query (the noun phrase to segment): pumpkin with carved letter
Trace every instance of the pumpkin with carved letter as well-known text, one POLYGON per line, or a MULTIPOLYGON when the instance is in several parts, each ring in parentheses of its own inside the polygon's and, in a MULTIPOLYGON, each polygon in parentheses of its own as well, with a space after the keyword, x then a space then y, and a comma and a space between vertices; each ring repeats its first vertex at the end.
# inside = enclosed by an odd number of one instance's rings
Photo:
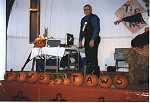
POLYGON ((55 84, 55 80, 51 79, 50 79, 48 84, 50 85, 54 85, 55 84))
POLYGON ((61 85, 63 82, 64 81, 60 78, 58 78, 54 80, 54 84, 57 85, 61 85))
POLYGON ((85 84, 90 87, 92 87, 97 86, 98 82, 98 80, 97 76, 93 74, 88 74, 90 75, 86 75, 85 80, 85 84))
POLYGON ((113 80, 113 83, 116 88, 122 89, 127 88, 128 84, 128 80, 126 76, 124 75, 119 74, 115 75, 115 76, 113 80))
POLYGON ((42 83, 46 84, 49 83, 49 74, 46 72, 42 73, 39 74, 40 78, 39 76, 39 82, 42 83))
POLYGON ((25 72, 19 72, 17 76, 17 81, 20 82, 25 82, 27 79, 27 73, 25 72))
POLYGON ((37 72, 31 71, 32 72, 28 72, 27 76, 27 80, 29 83, 33 83, 37 82, 39 78, 39 74, 37 72))
POLYGON ((66 86, 70 85, 71 84, 71 80, 68 78, 64 78, 63 80, 63 84, 66 86))
POLYGON ((83 77, 82 73, 72 73, 71 76, 71 82, 74 86, 78 86, 82 85, 83 81, 84 81, 84 77, 83 77))
POLYGON ((110 76, 106 75, 101 75, 99 78, 99 86, 102 88, 110 88, 112 84, 112 80, 110 76))
POLYGON ((15 81, 17 77, 17 73, 15 72, 11 69, 11 71, 7 71, 4 76, 5 80, 10 81, 15 81))

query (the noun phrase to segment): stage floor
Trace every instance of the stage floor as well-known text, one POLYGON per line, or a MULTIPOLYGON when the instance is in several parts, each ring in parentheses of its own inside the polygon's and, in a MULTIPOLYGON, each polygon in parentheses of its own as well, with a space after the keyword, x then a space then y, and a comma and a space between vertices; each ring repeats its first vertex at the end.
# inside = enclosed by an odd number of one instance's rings
POLYGON ((148 91, 141 90, 137 90, 119 89, 105 89, 101 88, 89 87, 79 86, 81 87, 73 86, 55 85, 46 84, 34 83, 36 84, 26 83, 11 82, 1 81, 0 92, 0 101, 66 101, 87 102, 91 102, 106 101, 113 102, 118 101, 116 102, 122 101, 120 102, 132 101, 137 102, 142 101, 140 102, 149 101, 149 95, 148 91))

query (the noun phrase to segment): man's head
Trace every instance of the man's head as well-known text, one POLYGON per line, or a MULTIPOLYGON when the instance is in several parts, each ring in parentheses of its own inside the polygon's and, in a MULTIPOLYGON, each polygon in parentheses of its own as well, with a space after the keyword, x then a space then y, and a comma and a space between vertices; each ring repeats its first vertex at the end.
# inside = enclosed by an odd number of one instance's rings
POLYGON ((87 16, 92 14, 92 6, 88 4, 86 4, 85 6, 84 4, 83 11, 84 9, 84 14, 87 16))
POLYGON ((134 50, 139 54, 143 55, 144 56, 149 56, 149 32, 146 32, 137 36, 131 41, 131 46, 133 47, 133 51, 134 50))

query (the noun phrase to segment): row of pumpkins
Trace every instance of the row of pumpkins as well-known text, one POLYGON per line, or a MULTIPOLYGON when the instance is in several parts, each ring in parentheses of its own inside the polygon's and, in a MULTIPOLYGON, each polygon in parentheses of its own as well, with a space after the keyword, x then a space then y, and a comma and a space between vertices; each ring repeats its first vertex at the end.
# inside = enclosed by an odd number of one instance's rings
POLYGON ((11 72, 6 72, 5 76, 5 80, 8 81, 26 82, 31 83, 35 83, 37 82, 46 84, 55 85, 69 85, 78 86, 85 85, 91 87, 97 87, 97 86, 101 88, 112 88, 110 87, 115 86, 117 88, 127 88, 128 84, 128 78, 127 80, 126 76, 120 74, 116 74, 112 79, 110 76, 106 75, 102 75, 98 78, 97 76, 93 74, 89 74, 85 76, 82 75, 82 73, 72 73, 70 77, 68 79, 67 77, 61 78, 55 78, 55 79, 50 77, 50 75, 46 72, 40 73, 32 71, 30 72, 15 72, 9 71, 11 72))

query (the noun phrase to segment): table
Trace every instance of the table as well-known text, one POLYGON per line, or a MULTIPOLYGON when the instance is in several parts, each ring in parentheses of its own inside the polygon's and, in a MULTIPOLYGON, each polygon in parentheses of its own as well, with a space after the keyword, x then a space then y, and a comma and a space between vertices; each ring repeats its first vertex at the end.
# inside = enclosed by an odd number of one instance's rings
POLYGON ((32 48, 32 49, 26 61, 21 70, 23 71, 25 66, 26 66, 27 63, 33 59, 32 68, 31 70, 34 70, 35 59, 38 55, 39 57, 48 55, 51 56, 57 56, 55 57, 59 58, 63 57, 65 50, 65 48, 63 47, 44 47, 42 48, 32 48))
POLYGON ((65 50, 65 48, 63 47, 44 47, 42 48, 33 48, 31 52, 30 60, 34 58, 35 57, 45 55, 55 56, 59 57, 63 57, 65 50))

